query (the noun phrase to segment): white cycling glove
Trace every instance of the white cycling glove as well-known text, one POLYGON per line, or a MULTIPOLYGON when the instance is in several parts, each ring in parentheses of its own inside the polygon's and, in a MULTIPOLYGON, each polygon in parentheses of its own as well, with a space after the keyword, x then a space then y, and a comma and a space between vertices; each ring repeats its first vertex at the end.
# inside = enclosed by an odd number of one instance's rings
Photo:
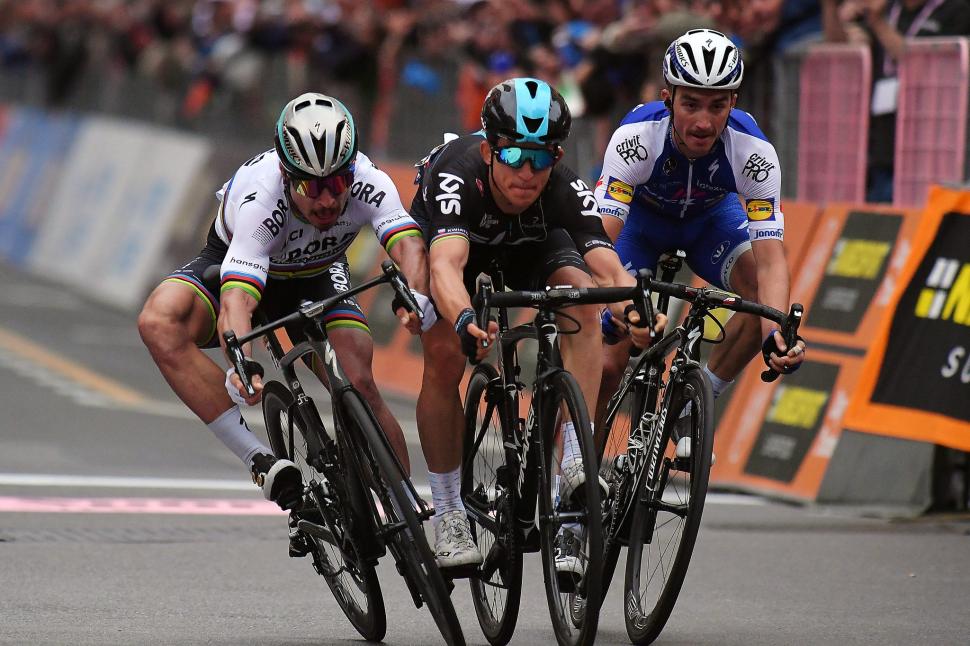
POLYGON ((240 405, 248 405, 245 399, 240 394, 238 389, 231 383, 231 376, 236 373, 234 368, 231 367, 227 369, 226 376, 225 386, 228 393, 233 402, 240 405))
POLYGON ((430 298, 412 289, 410 289, 418 305, 421 309, 423 316, 421 323, 421 331, 425 332, 433 326, 437 321, 437 315, 433 304, 430 298))

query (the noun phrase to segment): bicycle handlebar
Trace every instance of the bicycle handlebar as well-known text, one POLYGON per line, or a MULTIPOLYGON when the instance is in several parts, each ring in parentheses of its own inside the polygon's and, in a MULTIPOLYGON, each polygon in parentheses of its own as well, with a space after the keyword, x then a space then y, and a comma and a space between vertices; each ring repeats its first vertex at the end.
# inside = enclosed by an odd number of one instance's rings
MULTIPOLYGON (((543 291, 521 291, 493 292, 490 278, 484 274, 480 276, 473 304, 476 314, 476 324, 482 329, 486 329, 488 312, 490 307, 519 307, 548 308, 576 304, 609 303, 632 299, 642 321, 653 321, 653 310, 650 292, 656 292, 664 296, 677 298, 693 303, 700 303, 706 309, 724 308, 737 312, 751 314, 770 320, 780 325, 786 345, 790 348, 795 341, 803 312, 803 306, 798 303, 793 304, 788 315, 772 307, 752 301, 746 301, 735 295, 710 287, 693 287, 688 285, 653 280, 650 270, 642 269, 637 274, 637 285, 629 287, 589 288, 561 287, 550 287, 543 291)), ((761 374, 762 381, 770 382, 776 380, 780 374, 770 369, 761 374)))
POLYGON ((288 324, 303 320, 311 320, 321 315, 338 302, 382 283, 389 283, 403 302, 406 310, 417 314, 419 320, 423 318, 423 313, 410 290, 406 279, 392 261, 386 260, 381 264, 382 274, 357 286, 328 298, 313 302, 304 302, 295 312, 276 320, 253 329, 239 338, 233 330, 227 330, 223 335, 227 356, 250 396, 256 393, 251 382, 252 375, 263 374, 262 366, 256 361, 245 356, 242 349, 243 345, 255 339, 268 334, 288 324))

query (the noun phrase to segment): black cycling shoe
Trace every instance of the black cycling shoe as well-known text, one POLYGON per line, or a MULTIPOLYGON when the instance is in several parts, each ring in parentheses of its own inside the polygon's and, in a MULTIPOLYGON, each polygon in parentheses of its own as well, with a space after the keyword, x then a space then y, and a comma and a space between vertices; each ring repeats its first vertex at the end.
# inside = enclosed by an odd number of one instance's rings
POLYGON ((288 460, 278 459, 272 455, 260 453, 253 456, 252 469, 253 482, 262 488, 265 499, 278 503, 282 510, 291 510, 298 506, 303 494, 302 476, 295 464, 288 460))

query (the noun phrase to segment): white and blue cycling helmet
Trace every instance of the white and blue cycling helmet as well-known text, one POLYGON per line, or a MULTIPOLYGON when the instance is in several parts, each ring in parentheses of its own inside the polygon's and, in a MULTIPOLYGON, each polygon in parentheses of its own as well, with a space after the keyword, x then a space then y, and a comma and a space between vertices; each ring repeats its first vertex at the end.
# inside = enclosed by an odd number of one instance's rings
POLYGON ((678 86, 702 89, 715 89, 738 90, 743 77, 743 64, 738 47, 725 35, 717 31, 709 29, 693 29, 673 41, 666 51, 663 63, 663 72, 666 82, 672 86, 678 86))

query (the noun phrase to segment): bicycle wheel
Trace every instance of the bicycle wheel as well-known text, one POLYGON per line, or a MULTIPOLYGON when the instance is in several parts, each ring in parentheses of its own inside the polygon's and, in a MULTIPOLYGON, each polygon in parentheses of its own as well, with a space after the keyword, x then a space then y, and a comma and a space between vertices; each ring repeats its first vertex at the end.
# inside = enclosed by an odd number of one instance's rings
POLYGON ((465 433, 461 496, 469 515, 472 533, 485 559, 479 575, 469 580, 474 605, 480 626, 490 645, 501 646, 509 642, 516 626, 521 594, 523 560, 516 536, 515 508, 517 499, 517 483, 512 481, 517 478, 517 458, 506 454, 513 452, 504 446, 504 437, 512 435, 514 422, 501 413, 501 402, 494 400, 505 395, 501 389, 489 388, 489 384, 499 377, 495 368, 488 364, 479 364, 472 373, 465 398, 465 433))
POLYGON ((329 530, 309 537, 314 568, 326 581, 338 604, 359 634, 368 641, 381 641, 386 633, 386 615, 380 584, 372 560, 358 557, 354 529, 367 527, 368 523, 361 516, 368 504, 358 474, 344 468, 339 478, 329 479, 311 463, 320 464, 316 456, 308 455, 306 437, 311 433, 321 433, 317 428, 303 428, 299 419, 292 419, 292 438, 290 434, 290 408, 294 397, 282 383, 271 381, 264 385, 262 405, 269 440, 276 456, 289 459, 301 469, 304 482, 309 488, 297 517, 304 517, 329 530))
POLYGON ((604 498, 602 518, 604 541, 602 592, 605 600, 616 567, 621 547, 628 543, 633 495, 636 479, 635 467, 642 462, 645 439, 649 431, 649 417, 645 417, 646 385, 635 378, 629 383, 625 380, 609 405, 602 438, 597 449, 600 477, 608 484, 608 495, 604 498))
POLYGON ((539 526, 546 595, 552 621, 558 643, 567 646, 592 644, 595 638, 602 596, 601 587, 603 541, 599 479, 586 404, 578 385, 572 375, 564 370, 552 375, 543 417, 547 426, 543 433, 541 480, 539 491, 539 526), (563 446, 553 431, 562 429, 566 422, 572 422, 582 463, 574 461, 562 466, 563 446))
POLYGON ((375 491, 381 503, 385 527, 394 526, 393 533, 385 539, 396 546, 401 557, 398 562, 399 571, 404 568, 402 574, 416 587, 447 644, 463 646, 465 642, 459 621, 450 599, 449 592, 428 543, 405 482, 406 478, 393 454, 369 407, 365 404, 356 391, 351 390, 343 394, 341 402, 344 431, 352 437, 364 438, 371 458, 376 462, 373 471, 375 491))
POLYGON ((654 480, 650 483, 645 476, 640 484, 631 526, 625 586, 625 621, 628 634, 633 644, 649 644, 658 637, 671 613, 685 578, 699 528, 709 480, 713 442, 713 397, 709 380, 698 367, 691 367, 674 383, 670 409, 666 411, 666 423, 659 436, 661 455, 654 480), (677 457, 676 447, 680 437, 689 437, 689 457, 677 457), (690 402, 689 413, 681 415, 690 402))

